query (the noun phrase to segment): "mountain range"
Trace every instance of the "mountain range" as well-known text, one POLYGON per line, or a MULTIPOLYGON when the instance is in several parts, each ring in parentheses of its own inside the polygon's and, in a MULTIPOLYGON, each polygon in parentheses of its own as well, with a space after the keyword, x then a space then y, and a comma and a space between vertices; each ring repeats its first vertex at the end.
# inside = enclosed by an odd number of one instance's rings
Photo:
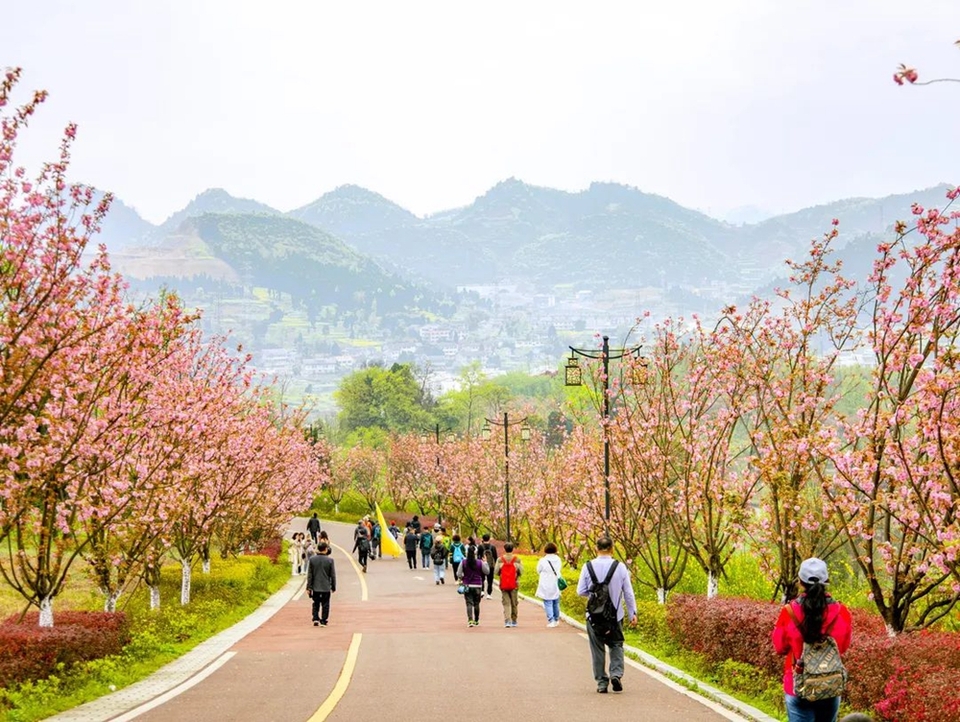
POLYGON ((832 218, 840 219, 840 246, 869 234, 890 233, 895 220, 909 218, 911 203, 942 207, 947 185, 881 198, 852 198, 781 215, 754 224, 734 225, 684 207, 667 198, 619 184, 595 182, 581 192, 570 192, 530 185, 513 178, 495 185, 471 204, 421 218, 375 192, 346 184, 299 208, 285 213, 255 200, 237 198, 220 189, 206 190, 159 226, 151 225, 121 201, 116 200, 100 234, 122 272, 141 277, 150 272, 150 260, 189 275, 192 265, 169 262, 183 253, 185 235, 200 245, 193 256, 211 255, 237 278, 246 262, 265 274, 268 266, 236 254, 244 242, 259 258, 327 246, 327 258, 298 268, 298 274, 317 273, 324 264, 339 270, 325 276, 325 283, 352 273, 367 276, 375 288, 403 284, 402 279, 436 288, 515 282, 542 289, 571 284, 579 288, 698 287, 715 283, 756 284, 782 273, 784 259, 801 256, 810 240, 830 230, 832 218))

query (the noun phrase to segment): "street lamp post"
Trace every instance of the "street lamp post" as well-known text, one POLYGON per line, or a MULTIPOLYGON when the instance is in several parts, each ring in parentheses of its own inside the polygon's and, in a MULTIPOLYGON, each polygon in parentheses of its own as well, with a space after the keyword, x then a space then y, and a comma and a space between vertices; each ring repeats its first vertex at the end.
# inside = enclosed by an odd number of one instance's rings
POLYGON ((610 503, 610 469, 608 425, 609 419, 609 360, 618 360, 630 355, 639 356, 640 347, 615 349, 611 352, 609 345, 609 337, 605 334, 602 338, 602 348, 599 353, 586 349, 580 349, 570 346, 571 355, 567 362, 565 369, 565 386, 582 386, 582 370, 578 364, 577 355, 592 359, 601 359, 603 366, 602 382, 603 386, 603 415, 604 479, 605 502, 604 509, 605 532, 609 535, 610 503))
POLYGON ((447 433, 446 441, 452 441, 454 438, 453 430, 448 427, 441 430, 440 424, 436 423, 434 429, 423 429, 420 438, 421 443, 426 443, 429 435, 432 431, 437 445, 436 452, 436 468, 437 490, 437 524, 442 523, 441 504, 441 498, 439 488, 439 479, 441 467, 441 456, 440 451, 441 433, 447 433))
POLYGON ((486 422, 480 433, 484 441, 489 440, 492 436, 491 424, 503 427, 504 449, 505 464, 504 468, 505 474, 505 502, 506 524, 506 541, 511 543, 510 496, 509 467, 509 442, 508 431, 510 426, 521 424, 521 439, 527 442, 530 438, 530 429, 526 422, 527 418, 509 421, 508 412, 504 412, 502 421, 485 418, 486 422))

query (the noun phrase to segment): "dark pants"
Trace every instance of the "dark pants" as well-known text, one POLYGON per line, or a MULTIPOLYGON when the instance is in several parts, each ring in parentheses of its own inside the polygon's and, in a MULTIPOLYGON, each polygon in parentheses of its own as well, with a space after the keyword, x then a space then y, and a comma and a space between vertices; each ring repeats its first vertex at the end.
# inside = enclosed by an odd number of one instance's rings
POLYGON ((408 567, 411 569, 417 569, 417 550, 412 550, 406 549, 406 555, 408 563, 408 567))
POLYGON ((479 622, 479 610, 484 588, 471 586, 466 589, 464 596, 466 605, 468 621, 479 622))
POLYGON ((457 573, 459 568, 463 561, 452 561, 451 559, 450 563, 452 567, 453 577, 455 580, 459 577, 457 573))
POLYGON ((491 567, 491 571, 486 577, 486 593, 489 597, 492 593, 494 578, 494 574, 493 567, 491 567))
POLYGON ((374 559, 378 558, 380 555, 380 538, 375 538, 372 543, 370 556, 374 559))
POLYGON ((322 592, 314 591, 312 594, 312 620, 321 622, 325 624, 328 620, 331 596, 331 592, 322 592), (321 616, 318 617, 318 612, 321 612, 321 616))
POLYGON ((364 541, 359 543, 357 548, 358 554, 358 559, 359 563, 362 567, 366 567, 368 558, 369 547, 368 543, 364 541))

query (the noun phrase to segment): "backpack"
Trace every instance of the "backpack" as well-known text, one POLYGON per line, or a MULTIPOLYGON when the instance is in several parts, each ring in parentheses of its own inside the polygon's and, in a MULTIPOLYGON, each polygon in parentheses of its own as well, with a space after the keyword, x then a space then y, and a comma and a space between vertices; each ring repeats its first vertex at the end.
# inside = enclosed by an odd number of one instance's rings
POLYGON ((434 563, 438 564, 443 564, 446 557, 447 552, 445 547, 441 544, 435 544, 432 550, 431 554, 431 558, 434 563))
POLYGON ((484 543, 484 557, 491 571, 495 569, 496 558, 495 549, 493 545, 489 543, 484 543))
POLYGON ((432 549, 433 545, 433 538, 432 534, 428 532, 424 532, 421 536, 420 545, 423 550, 428 550, 432 549))
POLYGON ((592 562, 587 562, 587 569, 592 582, 586 606, 588 620, 596 636, 603 641, 619 641, 623 637, 617 615, 617 610, 612 601, 609 589, 609 585, 619 561, 614 559, 602 583, 598 580, 592 567, 592 562))
POLYGON ((464 557, 462 544, 457 543, 452 546, 452 560, 455 564, 463 561, 464 557))
POLYGON ((518 588, 517 579, 518 578, 516 562, 515 556, 508 562, 502 562, 500 573, 500 589, 503 591, 511 591, 518 588))
MULTIPOLYGON (((793 662, 793 680, 795 696, 810 701, 838 697, 843 694, 848 675, 840 655, 835 639, 829 635, 829 631, 836 619, 823 631, 823 639, 815 644, 804 641, 801 658, 793 662)), ((797 629, 801 626, 790 603, 785 606, 797 629)))

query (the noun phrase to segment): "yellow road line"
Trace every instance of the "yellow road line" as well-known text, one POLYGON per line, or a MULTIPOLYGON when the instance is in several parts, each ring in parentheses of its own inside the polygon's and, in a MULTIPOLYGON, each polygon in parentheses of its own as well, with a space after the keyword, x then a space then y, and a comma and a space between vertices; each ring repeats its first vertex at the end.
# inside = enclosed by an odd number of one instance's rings
POLYGON ((345 555, 350 562, 356 573, 359 579, 361 588, 361 601, 364 602, 368 600, 368 588, 365 580, 365 576, 360 566, 353 557, 351 553, 347 552, 344 548, 331 542, 332 546, 345 555))
POLYGON ((354 633, 342 670, 335 686, 330 694, 314 714, 309 718, 308 722, 324 722, 333 711, 347 690, 355 667, 362 635, 358 633, 354 633))

